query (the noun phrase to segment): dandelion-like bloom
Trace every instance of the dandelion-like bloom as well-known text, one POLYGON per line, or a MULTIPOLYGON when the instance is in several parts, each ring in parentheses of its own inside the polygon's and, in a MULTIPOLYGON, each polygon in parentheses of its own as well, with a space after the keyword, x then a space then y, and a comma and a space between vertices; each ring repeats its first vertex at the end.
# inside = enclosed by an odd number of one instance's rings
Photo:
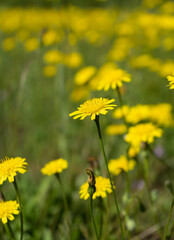
POLYGON ((41 170, 42 174, 47 175, 52 175, 57 173, 61 173, 63 170, 68 168, 68 163, 65 159, 59 158, 61 159, 53 160, 51 161, 44 166, 41 170))
POLYGON ((136 162, 133 160, 127 160, 127 158, 123 155, 121 156, 119 157, 121 158, 116 159, 112 159, 110 160, 108 165, 109 169, 110 172, 114 175, 119 175, 122 170, 126 172, 134 169, 136 162))
POLYGON ((127 130, 127 129, 126 125, 122 124, 111 124, 113 125, 109 125, 106 129, 106 133, 109 135, 119 135, 124 134, 127 130))
POLYGON ((14 216, 11 214, 15 214, 15 215, 19 214, 19 209, 18 211, 19 205, 17 202, 18 201, 0 201, 0 217, 2 221, 3 224, 6 224, 9 218, 10 221, 14 220, 14 216))
MULTIPOLYGON (((93 195, 93 197, 91 198, 95 199, 96 197, 100 197, 105 198, 107 195, 107 193, 111 193, 112 191, 110 181, 108 178, 105 178, 100 176, 96 176, 95 178, 96 184, 95 182, 96 191, 93 195)), ((80 193, 80 198, 86 200, 88 199, 90 195, 89 196, 88 189, 89 185, 88 182, 84 183, 80 188, 79 195, 80 193)))
POLYGON ((3 182, 7 180, 8 177, 9 182, 14 182, 14 178, 17 174, 17 172, 23 174, 27 171, 26 166, 29 163, 25 162, 26 159, 24 158, 17 157, 13 158, 6 158, 0 162, 0 185, 4 183, 3 182))
POLYGON ((77 111, 72 112, 74 113, 69 114, 69 116, 74 116, 74 119, 80 118, 80 120, 83 120, 85 117, 90 116, 91 116, 91 120, 95 120, 96 116, 97 115, 101 114, 105 115, 108 111, 106 110, 111 110, 118 105, 111 104, 116 100, 112 99, 111 100, 104 98, 94 98, 89 100, 88 100, 82 104, 80 106, 77 111))
POLYGON ((167 77, 167 78, 169 82, 169 85, 168 85, 170 89, 174 89, 174 74, 170 75, 167 77))
POLYGON ((128 133, 125 138, 125 140, 129 143, 136 149, 137 149, 138 152, 140 149, 141 142, 151 143, 153 142, 155 137, 159 137, 158 138, 162 136, 162 129, 158 128, 158 127, 151 123, 143 123, 129 128, 128 133))

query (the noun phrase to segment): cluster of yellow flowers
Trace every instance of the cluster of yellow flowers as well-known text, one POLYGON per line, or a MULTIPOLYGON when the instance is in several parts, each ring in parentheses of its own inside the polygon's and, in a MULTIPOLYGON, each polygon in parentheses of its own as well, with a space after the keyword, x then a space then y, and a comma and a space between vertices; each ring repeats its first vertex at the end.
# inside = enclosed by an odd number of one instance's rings
MULTIPOLYGON (((27 170, 25 166, 29 164, 25 161, 27 159, 18 157, 12 158, 8 158, 6 157, 5 159, 1 160, 0 165, 0 185, 2 185, 4 181, 9 180, 9 182, 14 182, 14 178, 17 174, 17 172, 24 174, 27 170)), ((1 200, 0 203, 0 217, 4 225, 5 223, 6 225, 8 219, 12 221, 14 218, 12 214, 19 214, 19 209, 18 211, 19 205, 17 202, 18 201, 5 201, 1 200)))

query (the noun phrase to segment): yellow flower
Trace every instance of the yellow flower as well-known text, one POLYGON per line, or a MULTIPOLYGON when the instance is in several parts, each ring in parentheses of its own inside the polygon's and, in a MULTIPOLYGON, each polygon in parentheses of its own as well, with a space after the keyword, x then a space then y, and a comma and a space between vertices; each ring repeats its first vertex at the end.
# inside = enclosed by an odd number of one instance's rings
MULTIPOLYGON (((93 199, 97 198, 95 197, 100 197, 104 198, 108 195, 105 193, 111 193, 112 191, 110 181, 108 178, 105 178, 100 176, 96 176, 95 179, 96 180, 95 187, 96 187, 96 191, 93 195, 93 199)), ((84 183, 80 188, 79 195, 80 193, 80 198, 86 200, 88 199, 90 195, 89 196, 88 189, 89 185, 88 182, 84 183)))
POLYGON ((161 137, 163 132, 162 129, 159 128, 154 125, 155 124, 149 123, 143 123, 129 128, 128 133, 125 138, 125 140, 133 146, 137 152, 141 149, 140 148, 141 142, 151 143, 153 142, 155 137, 161 137))
POLYGON ((106 110, 111 110, 117 105, 111 104, 116 100, 112 99, 111 100, 104 98, 94 98, 89 100, 88 100, 82 104, 80 106, 77 111, 76 111, 68 115, 71 116, 75 116, 74 119, 80 118, 80 120, 83 120, 85 117, 90 116, 91 116, 91 120, 95 120, 96 115, 102 114, 105 115, 108 111, 106 110))
POLYGON ((8 177, 9 182, 13 182, 14 181, 14 177, 17 175, 17 171, 18 172, 22 174, 23 174, 27 171, 26 166, 29 163, 25 162, 26 159, 24 158, 16 157, 14 158, 6 158, 0 162, 0 185, 4 183, 3 182, 7 180, 8 177))
POLYGON ((125 125, 123 124, 112 124, 114 125, 109 125, 106 129, 106 133, 109 135, 117 135, 124 134, 125 133, 127 129, 125 125))
POLYGON ((45 165, 41 170, 42 174, 45 175, 52 175, 57 173, 61 173, 63 170, 68 168, 68 163, 65 159, 59 158, 60 159, 50 161, 50 162, 45 165))
POLYGON ((82 100, 86 99, 89 95, 89 89, 83 86, 81 87, 76 88, 72 91, 71 96, 72 101, 77 102, 81 100, 82 100))
POLYGON ((96 72, 96 68, 93 66, 87 66, 89 67, 85 67, 81 69, 76 73, 75 78, 75 83, 78 85, 82 85, 86 83, 95 73, 96 72))
POLYGON ((114 175, 118 175, 122 170, 126 171, 126 172, 131 170, 135 168, 134 167, 136 163, 134 160, 127 160, 127 158, 123 155, 121 156, 119 157, 121 158, 116 159, 112 159, 110 160, 108 165, 109 169, 110 172, 114 175))
POLYGON ((15 46, 15 40, 12 38, 7 38, 3 41, 2 46, 4 49, 4 50, 8 51, 12 50, 15 46))
POLYGON ((97 75, 93 80, 96 85, 96 89, 98 90, 102 90, 102 89, 106 91, 111 88, 114 89, 116 89, 116 87, 122 87, 124 81, 125 82, 130 82, 131 80, 131 76, 123 70, 118 68, 113 64, 112 63, 108 63, 103 66, 102 67, 97 75))
POLYGON ((62 54, 57 50, 51 50, 47 52, 46 52, 44 56, 44 60, 46 63, 55 64, 61 61, 62 57, 62 54))
POLYGON ((81 65, 82 61, 82 57, 79 53, 73 52, 67 55, 64 55, 63 62, 64 64, 72 68, 75 68, 81 65))
POLYGON ((168 85, 170 89, 174 89, 174 74, 171 75, 167 77, 167 78, 169 82, 169 85, 168 85))
POLYGON ((27 40, 25 44, 25 49, 29 52, 31 52, 37 49, 39 45, 39 42, 37 38, 31 38, 27 40))
POLYGON ((47 77, 52 77, 56 75, 56 67, 52 65, 48 65, 44 67, 43 70, 43 74, 47 77))
POLYGON ((56 31, 52 30, 48 30, 43 36, 42 38, 43 42, 44 45, 47 46, 51 45, 59 41, 60 40, 60 36, 59 35, 56 31))
POLYGON ((18 201, 0 201, 0 217, 2 221, 3 224, 6 224, 9 218, 10 221, 14 220, 14 216, 11 214, 15 214, 15 215, 19 214, 19 209, 18 211, 19 205, 17 202, 18 201))

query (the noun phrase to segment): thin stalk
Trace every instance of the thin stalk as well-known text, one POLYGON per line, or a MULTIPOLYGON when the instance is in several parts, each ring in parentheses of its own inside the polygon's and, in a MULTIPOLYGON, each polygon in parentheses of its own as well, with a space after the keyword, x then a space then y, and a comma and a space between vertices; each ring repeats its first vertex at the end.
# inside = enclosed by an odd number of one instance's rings
POLYGON ((92 198, 93 194, 90 194, 90 202, 89 200, 90 213, 93 224, 95 231, 96 239, 99 240, 99 236, 98 235, 96 226, 93 213, 93 199, 92 198))
POLYGON ((55 175, 59 182, 61 187, 63 197, 64 207, 66 212, 69 212, 69 210, 66 196, 62 181, 61 182, 60 176, 57 172, 55 175))
POLYGON ((102 239, 103 231, 103 213, 104 205, 103 200, 101 197, 99 200, 100 214, 100 226, 99 235, 99 239, 102 239))
POLYGON ((116 194, 114 190, 113 182, 111 176, 108 166, 108 162, 105 151, 103 142, 102 137, 100 126, 99 120, 99 116, 96 116, 95 121, 97 127, 99 139, 102 150, 102 151, 104 158, 107 171, 110 181, 111 185, 111 187, 114 197, 115 204, 116 208, 119 221, 119 223, 121 231, 122 239, 125 239, 124 234, 124 233, 121 221, 120 213, 117 200, 116 194))
POLYGON ((145 183, 147 190, 149 198, 151 204, 153 205, 153 203, 151 195, 148 181, 149 175, 149 166, 147 157, 145 155, 144 162, 144 177, 145 183))
POLYGON ((173 198, 172 202, 169 214, 167 224, 165 228, 165 231, 163 236, 163 240, 166 240, 167 235, 170 222, 173 210, 174 206, 174 200, 173 198))
MULTIPOLYGON (((117 86, 116 90, 118 95, 120 106, 120 107, 122 110, 122 117, 123 121, 127 128, 127 130, 129 129, 129 125, 127 121, 126 122, 126 118, 124 114, 123 107, 123 102, 122 97, 120 92, 120 88, 117 86)), ((131 189, 130 185, 131 187, 130 180, 130 174, 129 169, 127 173, 126 172, 127 182, 127 189, 129 199, 130 197, 131 193, 131 189)), ((127 148, 126 155, 126 156, 129 162, 128 152, 128 149, 127 148)))
POLYGON ((9 239, 10 240, 15 240, 14 235, 12 234, 10 229, 8 223, 3 225, 5 226, 4 227, 9 239))
POLYGON ((22 208, 20 195, 16 179, 15 177, 14 180, 13 184, 16 192, 17 200, 19 204, 20 215, 21 229, 21 233, 20 240, 23 240, 23 217, 22 208))

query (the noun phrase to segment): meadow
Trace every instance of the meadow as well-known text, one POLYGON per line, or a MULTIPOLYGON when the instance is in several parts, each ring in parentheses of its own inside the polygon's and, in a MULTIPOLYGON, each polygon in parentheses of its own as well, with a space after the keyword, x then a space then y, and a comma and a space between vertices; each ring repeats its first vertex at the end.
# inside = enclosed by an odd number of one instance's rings
POLYGON ((11 0, 0 3, 0 156, 0 240, 67 240, 89 240, 93 239, 108 240, 170 240, 174 239, 174 190, 173 186, 174 176, 174 53, 174 2, 166 0, 118 1, 111 0, 81 1, 25 1, 11 0))

